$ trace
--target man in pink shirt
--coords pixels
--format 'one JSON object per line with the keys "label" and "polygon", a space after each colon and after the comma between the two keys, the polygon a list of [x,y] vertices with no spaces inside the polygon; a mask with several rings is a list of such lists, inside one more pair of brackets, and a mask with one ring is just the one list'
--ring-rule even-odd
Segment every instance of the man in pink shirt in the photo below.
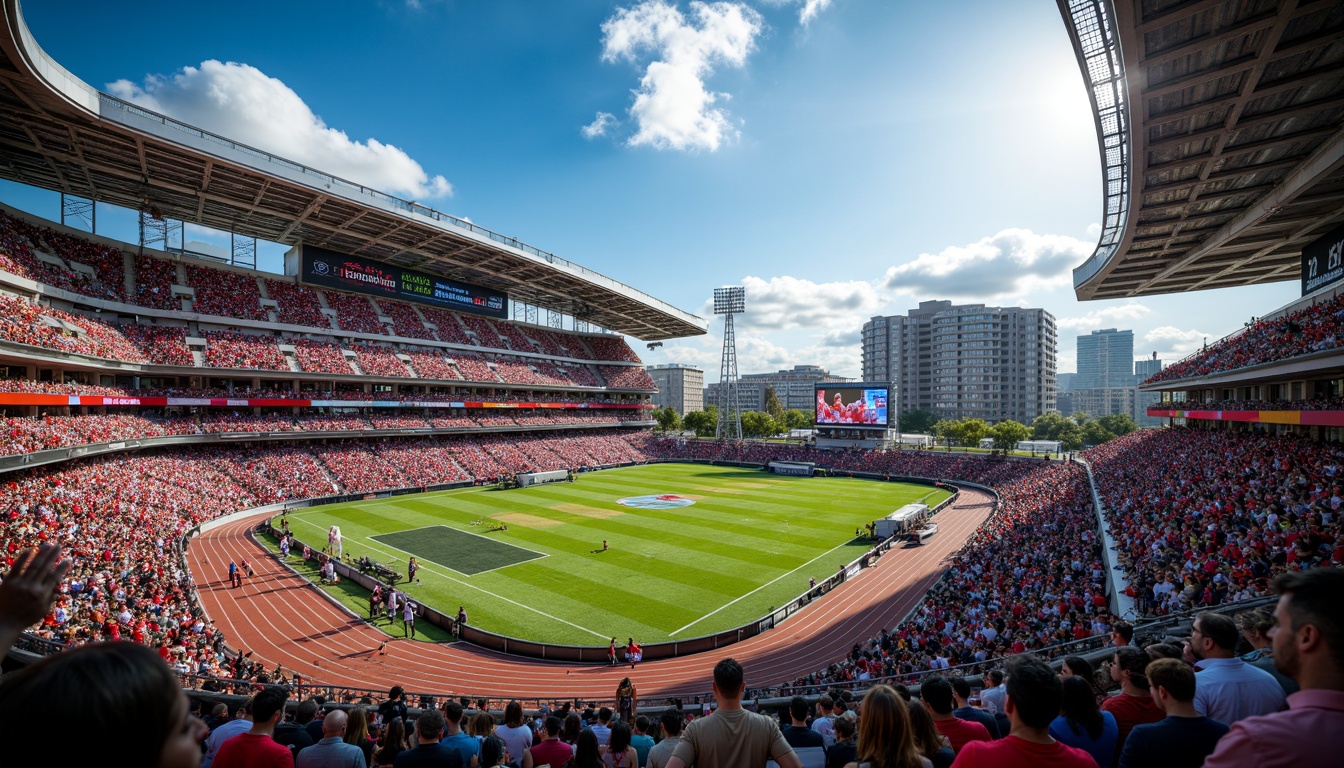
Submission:
{"label": "man in pink shirt", "polygon": [[1245,766],[1254,768],[1336,766],[1340,758],[1338,735],[1344,731],[1344,568],[1321,567],[1306,571],[1284,573],[1273,584],[1281,596],[1274,613],[1274,626],[1269,630],[1276,668],[1299,683],[1300,691],[1287,697],[1288,710],[1241,720],[1234,724],[1205,763],[1205,768]]}

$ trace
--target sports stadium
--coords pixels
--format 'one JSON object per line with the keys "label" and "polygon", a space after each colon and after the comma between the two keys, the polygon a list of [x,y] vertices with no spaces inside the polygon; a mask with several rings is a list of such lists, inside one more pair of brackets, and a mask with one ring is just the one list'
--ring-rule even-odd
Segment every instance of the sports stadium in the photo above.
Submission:
{"label": "sports stadium", "polygon": [[[1105,219],[1097,251],[1073,272],[1080,299],[1146,296],[1301,279],[1302,297],[1283,308],[1250,307],[1245,328],[1164,369],[1143,384],[1164,427],[1141,430],[1062,460],[882,449],[825,450],[813,444],[674,439],[654,433],[652,380],[626,337],[648,342],[707,334],[707,320],[519,240],[132,105],[83,83],[42,50],[14,0],[3,0],[0,178],[58,192],[75,207],[95,200],[137,210],[148,239],[123,243],[0,205],[0,403],[8,413],[3,454],[6,561],[41,542],[58,542],[73,562],[51,611],[18,638],[6,663],[19,666],[100,640],[131,640],[159,651],[194,698],[235,702],[265,683],[340,705],[382,700],[395,684],[420,708],[458,699],[480,709],[610,705],[621,678],[635,676],[644,703],[708,706],[715,663],[730,654],[748,670],[747,697],[764,703],[866,690],[881,682],[915,687],[930,670],[975,680],[1013,656],[1109,658],[1118,632],[1145,643],[1188,634],[1194,616],[1273,609],[1275,576],[1344,563],[1340,518],[1344,424],[1344,75],[1344,8],[1329,2],[1058,0],[1093,107],[1104,179]],[[175,220],[287,245],[284,275],[261,271],[246,256],[217,261],[172,249],[165,229]],[[877,537],[867,526],[908,505],[925,505],[938,535]],[[805,478],[770,469],[806,466]]]}

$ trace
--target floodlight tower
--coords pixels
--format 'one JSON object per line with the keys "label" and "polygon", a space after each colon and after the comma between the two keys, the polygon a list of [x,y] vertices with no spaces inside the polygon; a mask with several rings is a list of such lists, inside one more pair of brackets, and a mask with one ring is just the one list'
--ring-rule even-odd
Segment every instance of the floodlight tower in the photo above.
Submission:
{"label": "floodlight tower", "polygon": [[741,423],[738,370],[735,345],[734,314],[745,312],[745,286],[719,288],[714,290],[714,313],[725,316],[724,338],[721,365],[716,432],[717,439],[741,439],[743,435]]}

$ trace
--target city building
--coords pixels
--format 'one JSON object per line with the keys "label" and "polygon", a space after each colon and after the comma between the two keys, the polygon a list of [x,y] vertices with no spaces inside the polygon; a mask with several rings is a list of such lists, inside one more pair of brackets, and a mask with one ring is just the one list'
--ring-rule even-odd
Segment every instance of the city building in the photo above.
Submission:
{"label": "city building", "polygon": [[898,413],[927,409],[941,418],[982,418],[992,423],[1010,419],[1029,424],[1039,415],[1056,409],[1056,364],[1057,334],[1054,317],[1044,309],[955,305],[948,301],[925,301],[905,315],[873,317],[862,329],[863,380],[868,381],[891,381]]}
{"label": "city building", "polygon": [[[812,415],[815,408],[815,383],[843,383],[853,381],[848,378],[834,375],[817,365],[797,365],[792,369],[770,373],[744,374],[739,377],[739,403],[743,411],[766,411],[766,391],[773,388],[780,403],[786,410],[797,409]],[[718,403],[718,382],[705,386],[704,401],[708,404]]]}
{"label": "city building", "polygon": [[1094,331],[1088,335],[1077,337],[1076,355],[1077,359],[1077,372],[1072,382],[1071,390],[1121,388],[1133,385],[1134,365],[1134,339],[1132,330],[1119,330],[1112,328]]}
{"label": "city building", "polygon": [[646,370],[659,390],[651,399],[657,408],[672,407],[681,415],[691,412],[703,410],[704,372],[692,366],[676,363],[646,366]]}
{"label": "city building", "polygon": [[[1137,391],[1135,398],[1133,417],[1136,424],[1141,427],[1158,426],[1163,425],[1163,419],[1146,415],[1149,406],[1157,404],[1160,400],[1160,392]],[[1164,362],[1156,357],[1158,353],[1154,352],[1151,358],[1136,360],[1134,364],[1134,382],[1137,390],[1137,386],[1163,369]]]}

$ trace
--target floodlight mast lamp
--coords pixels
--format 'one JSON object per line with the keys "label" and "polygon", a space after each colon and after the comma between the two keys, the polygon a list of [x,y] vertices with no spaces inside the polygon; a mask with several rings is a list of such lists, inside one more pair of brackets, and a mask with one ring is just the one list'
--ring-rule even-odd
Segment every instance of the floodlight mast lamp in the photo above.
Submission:
{"label": "floodlight mast lamp", "polygon": [[714,291],[714,313],[725,315],[724,342],[721,360],[720,384],[718,392],[718,420],[716,426],[716,438],[723,440],[733,439],[738,440],[742,439],[738,370],[735,345],[734,314],[745,312],[745,287],[721,287]]}

